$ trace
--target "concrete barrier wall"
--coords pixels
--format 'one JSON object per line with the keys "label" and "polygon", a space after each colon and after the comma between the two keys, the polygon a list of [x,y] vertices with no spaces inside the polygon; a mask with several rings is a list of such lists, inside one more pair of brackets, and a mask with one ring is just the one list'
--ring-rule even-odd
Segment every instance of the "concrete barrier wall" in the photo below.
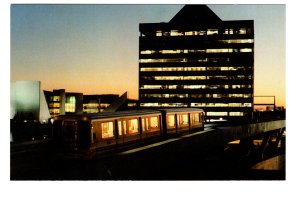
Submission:
{"label": "concrete barrier wall", "polygon": [[168,140],[132,150],[131,150],[124,154],[143,154],[149,152],[151,155],[153,152],[157,152],[153,155],[170,155],[187,154],[191,152],[204,150],[205,152],[214,151],[231,141],[245,138],[253,136],[259,134],[283,128],[285,128],[285,120],[277,120],[279,121],[265,122],[238,126],[226,127],[220,127],[215,129],[211,129],[182,136],[177,138],[173,138]]}

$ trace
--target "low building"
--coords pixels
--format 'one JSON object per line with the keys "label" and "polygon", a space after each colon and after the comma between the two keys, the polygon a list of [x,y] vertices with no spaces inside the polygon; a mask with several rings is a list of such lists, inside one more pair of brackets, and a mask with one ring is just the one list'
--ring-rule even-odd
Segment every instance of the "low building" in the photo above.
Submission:
{"label": "low building", "polygon": [[83,112],[83,93],[65,92],[65,89],[57,89],[59,90],[48,91],[44,91],[45,96],[47,101],[51,117],[53,117],[70,113],[75,113],[79,114]]}
{"label": "low building", "polygon": [[21,119],[26,121],[31,120],[38,122],[47,122],[50,117],[50,115],[46,100],[44,95],[41,91],[41,81],[17,81],[11,84],[11,89],[10,94],[11,98],[11,119],[16,118]]}
{"label": "low building", "polygon": [[108,94],[106,95],[84,95],[83,98],[83,113],[98,113],[102,112],[107,108],[115,101],[119,98],[119,95],[113,94]]}

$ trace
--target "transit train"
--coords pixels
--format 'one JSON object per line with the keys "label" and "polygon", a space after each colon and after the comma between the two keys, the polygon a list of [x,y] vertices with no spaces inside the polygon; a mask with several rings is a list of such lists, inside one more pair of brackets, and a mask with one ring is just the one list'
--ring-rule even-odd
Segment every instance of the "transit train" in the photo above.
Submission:
{"label": "transit train", "polygon": [[69,157],[80,158],[88,157],[92,158],[97,152],[101,152],[112,151],[118,149],[123,149],[125,147],[150,143],[154,140],[162,140],[180,135],[202,130],[204,129],[204,112],[202,109],[192,108],[148,110],[126,111],[107,113],[72,115],[61,115],[54,118],[53,129],[53,137],[60,155]]}

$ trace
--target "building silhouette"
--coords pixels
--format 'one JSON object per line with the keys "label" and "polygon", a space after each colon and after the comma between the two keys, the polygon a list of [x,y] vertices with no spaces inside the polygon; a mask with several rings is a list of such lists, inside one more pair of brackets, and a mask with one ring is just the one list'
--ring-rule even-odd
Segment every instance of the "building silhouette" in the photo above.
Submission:
{"label": "building silhouette", "polygon": [[246,20],[223,21],[211,10],[205,5],[186,5],[167,23],[141,23],[139,26],[140,35],[139,40],[139,98],[140,108],[194,107],[198,107],[204,109],[207,121],[224,120],[239,120],[249,118],[253,110],[254,70],[254,20]]}

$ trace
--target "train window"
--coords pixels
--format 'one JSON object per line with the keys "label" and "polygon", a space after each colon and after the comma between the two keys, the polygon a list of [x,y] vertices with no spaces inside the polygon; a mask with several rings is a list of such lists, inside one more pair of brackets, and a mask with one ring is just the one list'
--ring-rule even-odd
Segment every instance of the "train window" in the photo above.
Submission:
{"label": "train window", "polygon": [[149,128],[148,123],[149,125],[148,118],[142,118],[142,132],[147,132]]}
{"label": "train window", "polygon": [[101,125],[100,125],[101,123],[97,121],[93,121],[92,123],[93,137],[94,142],[100,140],[101,138]]}
{"label": "train window", "polygon": [[178,124],[181,125],[188,125],[188,114],[182,114],[178,115]]}
{"label": "train window", "polygon": [[158,117],[151,117],[150,120],[150,127],[151,129],[156,128],[158,128]]}
{"label": "train window", "polygon": [[148,131],[148,127],[149,129],[148,124],[148,118],[142,118],[142,132],[144,132]]}
{"label": "train window", "polygon": [[121,137],[122,134],[125,135],[127,134],[127,125],[126,120],[121,120],[123,121],[118,121],[118,133]]}
{"label": "train window", "polygon": [[158,130],[160,125],[159,124],[159,117],[157,116],[153,116],[155,117],[148,117],[142,118],[142,131],[145,132],[149,132],[156,131]]}
{"label": "train window", "polygon": [[130,119],[132,120],[128,120],[128,132],[130,135],[135,134],[137,134],[139,132],[138,129],[138,119]]}
{"label": "train window", "polygon": [[120,121],[118,121],[118,133],[121,137],[122,133],[122,122]]}
{"label": "train window", "polygon": [[193,113],[189,116],[191,116],[191,124],[198,124],[200,121],[199,113]]}
{"label": "train window", "polygon": [[114,136],[114,129],[113,122],[103,122],[105,123],[101,123],[102,138],[110,138]]}
{"label": "train window", "polygon": [[168,115],[167,118],[167,126],[170,127],[175,127],[175,115]]}

